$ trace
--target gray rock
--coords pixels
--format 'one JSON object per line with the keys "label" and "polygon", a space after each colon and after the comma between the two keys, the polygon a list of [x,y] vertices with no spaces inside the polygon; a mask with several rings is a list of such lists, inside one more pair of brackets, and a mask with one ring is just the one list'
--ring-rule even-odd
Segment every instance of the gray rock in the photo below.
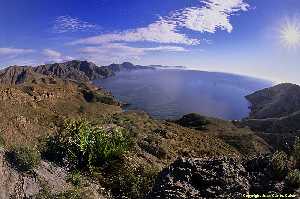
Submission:
{"label": "gray rock", "polygon": [[242,164],[230,158],[210,159],[190,159],[180,158],[170,165],[170,167],[164,170],[158,178],[152,191],[147,198],[150,199],[160,198],[171,199],[178,199],[187,198],[191,199],[206,198],[240,198],[244,194],[249,193],[250,185],[249,180],[249,176]]}
{"label": "gray rock", "polygon": [[52,165],[48,162],[42,161],[40,165],[35,169],[33,173],[29,174],[20,172],[16,170],[6,161],[5,154],[4,150],[0,150],[0,199],[5,199],[12,198],[16,199],[29,198],[35,196],[45,186],[49,188],[53,193],[60,193],[69,189],[71,185],[66,182],[66,176],[67,174],[65,170],[59,167]]}

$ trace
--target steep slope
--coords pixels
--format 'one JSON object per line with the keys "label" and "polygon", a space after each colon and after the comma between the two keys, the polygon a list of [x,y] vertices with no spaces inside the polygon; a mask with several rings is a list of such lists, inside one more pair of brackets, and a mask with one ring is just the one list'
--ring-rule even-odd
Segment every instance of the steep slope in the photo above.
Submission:
{"label": "steep slope", "polygon": [[257,131],[262,131],[267,133],[292,134],[298,134],[300,129],[300,86],[292,84],[281,84],[276,86],[259,91],[245,97],[251,102],[251,112],[249,118],[245,118],[242,123],[249,126],[253,129]]}
{"label": "steep slope", "polygon": [[294,142],[296,136],[300,136],[300,86],[292,84],[285,83],[269,88],[258,91],[250,95],[246,96],[251,104],[250,108],[251,112],[249,117],[242,120],[242,126],[249,126],[253,130],[257,132],[257,134],[265,140],[276,149],[281,149],[286,151],[290,151]]}
{"label": "steep slope", "polygon": [[33,68],[25,66],[12,66],[0,71],[0,84],[6,84],[10,85],[21,84],[26,82],[35,83],[55,83],[55,82],[54,78],[50,77],[34,72]]}
{"label": "steep slope", "polygon": [[254,119],[278,118],[287,116],[295,112],[300,110],[300,86],[292,84],[287,83],[283,84],[280,84],[276,86],[258,91],[250,95],[246,96],[251,104],[251,112],[249,118]]}
{"label": "steep slope", "polygon": [[[85,115],[89,117],[94,117],[106,114],[111,114],[122,111],[118,105],[120,105],[104,91],[85,84],[80,84],[70,81],[57,80],[56,83],[50,84],[36,84],[28,83],[16,85],[0,85],[0,121],[1,119],[0,126],[1,136],[7,145],[11,146],[20,143],[26,144],[24,143],[36,142],[38,138],[54,132],[56,131],[56,127],[64,118],[73,117],[81,117]],[[91,100],[86,100],[92,98],[90,96],[95,98]]]}

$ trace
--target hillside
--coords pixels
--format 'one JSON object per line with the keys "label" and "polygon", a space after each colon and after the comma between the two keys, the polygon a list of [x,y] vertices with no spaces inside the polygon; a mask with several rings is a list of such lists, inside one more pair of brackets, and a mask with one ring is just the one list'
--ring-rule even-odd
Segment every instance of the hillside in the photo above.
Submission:
{"label": "hillside", "polygon": [[292,84],[281,84],[276,86],[258,91],[246,97],[252,105],[250,106],[251,112],[249,118],[245,118],[243,121],[244,124],[249,126],[253,129],[257,131],[263,131],[266,133],[291,134],[298,135],[300,128],[300,86]]}
{"label": "hillside", "polygon": [[250,108],[251,110],[249,117],[242,120],[242,126],[249,126],[252,130],[256,131],[258,135],[264,139],[271,145],[275,148],[282,149],[286,151],[290,151],[295,141],[296,136],[300,136],[300,86],[292,84],[284,83],[286,84],[280,84],[276,86],[258,91],[250,95],[246,96],[251,104]]}
{"label": "hillside", "polygon": [[252,119],[257,119],[276,118],[285,117],[294,113],[300,110],[300,86],[286,83],[287,84],[280,84],[273,87],[261,90],[245,97],[249,100],[251,104],[251,108],[250,106],[251,112],[249,118]]}
{"label": "hillside", "polygon": [[0,71],[0,82],[1,84],[12,85],[26,83],[24,82],[39,83],[45,82],[52,83],[50,82],[55,80],[54,79],[50,77],[34,72],[34,69],[30,67],[24,66],[12,66],[10,67],[9,67]]}
{"label": "hillside", "polygon": [[[150,197],[152,188],[157,177],[163,176],[169,165],[174,165],[179,157],[194,159],[201,158],[204,165],[210,164],[210,170],[221,168],[217,165],[227,165],[227,159],[215,165],[213,161],[223,157],[232,158],[238,162],[246,158],[271,152],[272,147],[248,128],[239,127],[228,121],[191,114],[177,121],[154,120],[147,113],[135,111],[124,112],[119,103],[106,91],[89,83],[89,81],[98,78],[105,78],[107,74],[112,75],[118,71],[143,69],[128,63],[100,68],[89,62],[72,61],[60,64],[45,65],[36,67],[20,67],[16,66],[5,69],[1,72],[0,99],[0,149],[0,186],[0,198],[95,198],[127,198],[138,199]],[[228,166],[229,171],[245,172],[240,164],[235,162],[239,168]],[[27,158],[32,158],[29,162],[33,168],[23,171]],[[168,188],[161,190],[155,186],[154,192],[168,192]],[[231,177],[226,169],[224,180],[228,177],[234,181],[236,177]],[[235,192],[230,191],[225,193],[224,198]],[[204,183],[211,183],[205,176]],[[249,191],[251,187],[247,185],[245,192]],[[190,166],[184,163],[181,167]],[[199,169],[205,172],[204,166]],[[203,164],[197,160],[197,165]],[[269,187],[266,191],[274,190]],[[202,196],[205,191],[200,191]]]}

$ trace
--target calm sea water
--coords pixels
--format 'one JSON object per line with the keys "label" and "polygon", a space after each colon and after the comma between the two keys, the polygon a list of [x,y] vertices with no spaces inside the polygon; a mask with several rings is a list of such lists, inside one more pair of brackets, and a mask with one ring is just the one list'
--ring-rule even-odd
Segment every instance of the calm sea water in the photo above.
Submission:
{"label": "calm sea water", "polygon": [[243,97],[257,90],[272,86],[271,82],[248,77],[222,73],[207,72],[188,70],[166,69],[158,69],[156,70],[141,70],[119,73],[114,77],[103,80],[96,81],[96,84],[112,92],[115,97],[121,101],[130,104],[126,109],[133,110],[143,110],[149,113],[152,117],[160,119],[175,119],[180,117],[185,114],[193,112],[208,116],[231,120],[240,119],[247,116],[249,112],[249,102]]}

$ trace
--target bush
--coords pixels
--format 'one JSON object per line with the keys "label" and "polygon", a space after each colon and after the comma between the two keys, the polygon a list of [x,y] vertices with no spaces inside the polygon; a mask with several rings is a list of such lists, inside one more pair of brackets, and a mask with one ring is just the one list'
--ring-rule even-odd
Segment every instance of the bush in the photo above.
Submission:
{"label": "bush", "polygon": [[81,185],[82,183],[82,174],[81,176],[80,172],[73,172],[69,174],[67,178],[67,181],[72,183],[73,185],[77,187]]}
{"label": "bush", "polygon": [[291,171],[288,173],[286,181],[288,185],[294,188],[299,188],[300,186],[300,171],[298,170],[295,170]]}
{"label": "bush", "polygon": [[155,181],[155,179],[159,172],[158,168],[154,166],[141,166],[137,168],[135,168],[132,166],[127,167],[121,166],[118,173],[114,173],[111,179],[110,186],[109,186],[116,197],[117,198],[127,198],[136,199],[145,198],[145,197],[151,190]]}
{"label": "bush", "polygon": [[109,96],[93,91],[88,91],[84,90],[83,93],[83,95],[86,101],[89,102],[98,102],[106,104],[113,105],[117,104],[117,103],[114,99],[113,97]]}
{"label": "bush", "polygon": [[62,143],[60,139],[61,136],[59,135],[54,135],[56,136],[52,136],[45,139],[44,142],[41,147],[42,156],[43,158],[57,163],[58,164],[63,164],[63,160],[66,155],[66,152],[65,147]]}
{"label": "bush", "polygon": [[206,126],[210,123],[205,117],[200,115],[196,113],[193,113],[185,115],[180,119],[175,122],[182,126],[195,129],[198,130],[206,130],[207,128]]}
{"label": "bush", "polygon": [[5,146],[5,142],[2,136],[0,134],[0,149],[4,147]]}
{"label": "bush", "polygon": [[271,160],[272,164],[273,171],[274,171],[277,177],[282,177],[286,174],[287,170],[287,167],[288,157],[286,153],[281,151],[276,151],[273,155]]}
{"label": "bush", "polygon": [[[128,135],[125,129],[117,126],[108,128],[98,127],[100,126],[94,126],[88,122],[83,120],[72,120],[65,123],[63,130],[60,134],[53,138],[47,143],[51,143],[52,149],[48,148],[47,153],[52,155],[57,153],[62,157],[66,157],[67,160],[74,166],[84,167],[85,166],[91,167],[100,164],[98,163],[109,161],[117,158],[126,151],[127,151],[131,143]],[[55,150],[59,148],[59,152]]]}
{"label": "bush", "polygon": [[82,195],[79,189],[75,189],[66,191],[58,194],[53,194],[48,190],[44,190],[42,189],[38,194],[34,196],[34,198],[39,199],[83,199]]}
{"label": "bush", "polygon": [[31,147],[27,146],[23,146],[21,147],[16,147],[12,150],[11,155],[13,163],[14,163],[19,170],[24,171],[30,171],[34,169],[40,162],[41,160],[41,156],[39,152],[35,149]]}
{"label": "bush", "polygon": [[79,109],[79,113],[84,113],[86,108],[84,107],[86,106],[80,105]]}
{"label": "bush", "polygon": [[292,154],[294,159],[296,160],[297,167],[299,167],[300,163],[300,141],[299,137],[296,137],[295,142],[293,148],[293,154]]}
{"label": "bush", "polygon": [[76,190],[70,190],[59,194],[54,196],[53,198],[56,199],[83,199],[82,195],[80,191],[75,189]]}

